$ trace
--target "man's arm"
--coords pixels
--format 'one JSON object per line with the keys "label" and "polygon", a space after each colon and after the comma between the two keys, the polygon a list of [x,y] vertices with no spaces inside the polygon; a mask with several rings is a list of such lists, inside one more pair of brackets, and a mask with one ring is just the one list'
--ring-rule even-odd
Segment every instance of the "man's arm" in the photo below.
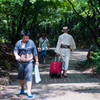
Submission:
{"label": "man's arm", "polygon": [[37,64],[39,66],[38,56],[34,56],[35,60],[35,64]]}
{"label": "man's arm", "polygon": [[39,49],[41,46],[41,42],[39,40]]}
{"label": "man's arm", "polygon": [[21,60],[21,59],[17,52],[14,52],[15,59],[17,60]]}
{"label": "man's arm", "polygon": [[38,52],[42,51],[41,50],[41,42],[39,40],[39,45]]}
{"label": "man's arm", "polygon": [[71,41],[72,43],[71,48],[72,52],[75,48],[76,50],[76,46],[73,36]]}
{"label": "man's arm", "polygon": [[49,45],[50,47],[49,43],[50,42],[47,42],[47,46],[49,50]]}

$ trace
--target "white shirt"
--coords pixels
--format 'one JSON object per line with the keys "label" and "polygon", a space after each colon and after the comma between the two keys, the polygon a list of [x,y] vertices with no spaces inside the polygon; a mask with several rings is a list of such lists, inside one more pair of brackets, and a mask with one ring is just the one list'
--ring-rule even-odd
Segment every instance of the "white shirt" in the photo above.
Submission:
{"label": "white shirt", "polygon": [[60,50],[61,48],[60,49],[61,44],[68,45],[69,45],[72,50],[75,49],[76,49],[76,45],[74,40],[72,36],[67,33],[63,33],[63,34],[59,36],[57,44],[55,51],[56,52],[60,54],[61,54]]}
{"label": "white shirt", "polygon": [[[42,43],[41,48],[42,50],[47,50],[49,48],[47,47],[47,42],[49,42],[49,40],[46,38],[45,40],[44,39],[42,39],[42,37],[39,39],[39,42],[41,42]],[[43,41],[44,41],[44,42]],[[43,43],[42,42],[43,42]]]}

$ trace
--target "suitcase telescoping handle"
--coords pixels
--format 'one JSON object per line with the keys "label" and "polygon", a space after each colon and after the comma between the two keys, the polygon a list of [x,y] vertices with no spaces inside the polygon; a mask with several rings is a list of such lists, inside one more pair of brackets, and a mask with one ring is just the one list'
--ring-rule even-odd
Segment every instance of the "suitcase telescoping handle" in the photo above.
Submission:
{"label": "suitcase telescoping handle", "polygon": [[61,57],[59,55],[55,55],[55,61],[57,61],[57,58],[58,56],[58,60],[59,62]]}
{"label": "suitcase telescoping handle", "polygon": [[57,55],[55,55],[55,62],[57,59]]}

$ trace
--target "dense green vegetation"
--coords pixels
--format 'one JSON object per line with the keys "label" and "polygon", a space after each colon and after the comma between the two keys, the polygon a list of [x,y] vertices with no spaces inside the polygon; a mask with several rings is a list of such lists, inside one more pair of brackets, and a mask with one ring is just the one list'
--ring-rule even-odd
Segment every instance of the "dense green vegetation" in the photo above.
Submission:
{"label": "dense green vegetation", "polygon": [[99,23],[100,9],[100,1],[98,0],[0,0],[0,37],[1,37],[0,41],[10,42],[14,44],[20,37],[20,31],[23,29],[28,29],[31,33],[31,37],[35,42],[39,38],[41,33],[45,31],[50,40],[51,44],[54,44],[54,46],[56,45],[57,37],[61,34],[61,30],[63,26],[68,26],[70,30],[70,34],[72,34],[76,40],[77,46],[79,46],[83,47],[88,45],[89,46],[91,42],[95,41],[98,46],[97,39],[99,36],[100,31],[99,33],[100,28]]}
{"label": "dense green vegetation", "polygon": [[31,33],[31,37],[29,37],[35,41],[38,47],[38,40],[41,35],[42,32],[46,32],[50,42],[51,46],[56,46],[56,44],[58,37],[62,32],[61,31],[63,26],[68,26],[70,30],[69,34],[71,34],[74,38],[77,45],[77,47],[82,48],[86,47],[84,48],[90,47],[90,45],[94,43],[98,48],[100,45],[98,42],[99,41],[98,39],[100,36],[100,24],[99,26],[100,20],[100,1],[98,0],[0,0],[0,44],[1,42],[0,46],[2,47],[2,43],[5,42],[10,43],[14,45],[19,38],[20,40],[20,34],[21,30],[26,29],[28,29]]}

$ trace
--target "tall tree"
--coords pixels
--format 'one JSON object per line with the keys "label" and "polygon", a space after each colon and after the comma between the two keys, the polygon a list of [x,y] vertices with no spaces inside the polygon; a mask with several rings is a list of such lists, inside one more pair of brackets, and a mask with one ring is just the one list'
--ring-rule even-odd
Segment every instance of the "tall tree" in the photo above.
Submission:
{"label": "tall tree", "polygon": [[80,3],[85,5],[80,5],[80,9],[76,10],[78,9],[74,9],[76,8],[74,4],[71,0],[69,0],[67,1],[71,4],[74,11],[80,18],[80,20],[82,20],[84,24],[90,31],[96,44],[98,45],[96,46],[100,46],[100,45],[97,41],[98,37],[100,37],[100,23],[99,25],[100,20],[99,15],[100,17],[100,1],[98,0],[87,0],[84,2],[83,2],[80,0],[81,1],[78,0],[78,2],[82,2]]}

